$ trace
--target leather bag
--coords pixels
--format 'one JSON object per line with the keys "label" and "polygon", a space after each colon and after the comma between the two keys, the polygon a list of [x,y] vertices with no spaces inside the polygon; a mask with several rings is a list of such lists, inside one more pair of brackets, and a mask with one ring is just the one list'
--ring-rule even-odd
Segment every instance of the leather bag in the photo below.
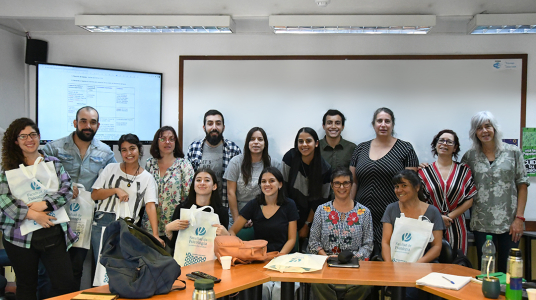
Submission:
{"label": "leather bag", "polygon": [[239,238],[235,236],[217,236],[214,241],[214,250],[215,254],[220,261],[222,256],[232,256],[231,264],[234,265],[237,263],[246,264],[256,261],[263,261],[270,260],[279,255],[279,251],[267,252],[267,240],[259,240],[243,241]]}
{"label": "leather bag", "polygon": [[154,295],[165,294],[169,293],[175,281],[181,273],[180,267],[170,254],[166,252],[163,246],[149,233],[133,224],[134,219],[126,218],[112,222],[107,226],[103,236],[103,243],[100,261],[105,268],[109,281],[109,288],[111,293],[117,294],[122,298],[148,298]]}

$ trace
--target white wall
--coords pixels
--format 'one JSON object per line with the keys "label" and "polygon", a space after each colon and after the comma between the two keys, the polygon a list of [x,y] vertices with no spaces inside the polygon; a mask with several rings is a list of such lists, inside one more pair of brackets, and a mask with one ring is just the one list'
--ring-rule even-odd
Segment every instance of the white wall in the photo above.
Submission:
{"label": "white wall", "polygon": [[16,35],[7,31],[0,29],[0,118],[0,127],[6,129],[13,120],[19,117],[27,116],[25,109],[25,91],[26,75],[25,77],[26,68],[24,63],[25,47],[25,37]]}
{"label": "white wall", "polygon": [[[531,58],[536,54],[536,35],[500,36],[438,35],[422,36],[313,36],[309,35],[293,36],[277,36],[270,34],[239,34],[215,36],[202,35],[100,35],[48,35],[39,37],[49,42],[49,62],[56,63],[80,65],[160,72],[164,73],[163,108],[163,124],[178,127],[178,91],[179,55],[374,55],[417,54],[488,54],[511,53],[528,53],[527,127],[536,127],[536,86],[533,82],[536,78],[536,60]],[[536,178],[531,180],[533,186],[529,187],[529,202],[525,214],[532,220],[536,220]],[[35,96],[34,85],[34,75],[32,67],[30,74],[29,93],[32,100]],[[202,126],[202,120],[193,124],[184,124],[185,130]],[[5,84],[3,69],[0,84]],[[15,110],[9,114],[13,115],[20,112]],[[0,44],[5,45],[0,35]],[[183,141],[186,146],[192,141]],[[509,120],[499,120],[505,123]]]}

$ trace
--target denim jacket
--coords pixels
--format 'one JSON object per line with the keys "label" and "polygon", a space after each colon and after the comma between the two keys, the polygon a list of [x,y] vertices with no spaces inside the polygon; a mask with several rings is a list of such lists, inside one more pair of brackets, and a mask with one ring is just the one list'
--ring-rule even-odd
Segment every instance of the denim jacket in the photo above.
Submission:
{"label": "denim jacket", "polygon": [[110,163],[116,163],[114,155],[109,146],[94,138],[87,150],[83,161],[81,158],[79,149],[74,142],[73,133],[65,137],[49,142],[44,146],[43,151],[48,155],[57,157],[61,162],[71,178],[73,183],[80,183],[84,185],[86,191],[92,191],[92,186],[99,174],[100,170]]}

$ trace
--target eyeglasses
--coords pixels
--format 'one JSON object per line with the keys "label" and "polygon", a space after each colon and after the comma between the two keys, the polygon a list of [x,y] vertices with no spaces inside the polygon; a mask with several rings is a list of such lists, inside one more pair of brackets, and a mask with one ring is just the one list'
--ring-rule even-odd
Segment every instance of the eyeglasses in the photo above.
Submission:
{"label": "eyeglasses", "polygon": [[25,140],[29,137],[28,136],[32,139],[36,139],[39,135],[38,133],[34,132],[33,132],[29,134],[22,134],[18,135],[18,138],[21,140]]}
{"label": "eyeglasses", "polygon": [[449,146],[453,146],[454,145],[454,141],[451,140],[439,139],[437,143],[438,144],[445,144]]}
{"label": "eyeglasses", "polygon": [[349,187],[352,183],[351,181],[347,181],[341,182],[336,181],[332,183],[333,187],[336,188],[340,188],[341,186],[341,185],[345,188]]}
{"label": "eyeglasses", "polygon": [[167,142],[171,143],[175,142],[175,138],[171,137],[172,138],[167,139],[163,137],[159,138],[159,141],[163,143]]}

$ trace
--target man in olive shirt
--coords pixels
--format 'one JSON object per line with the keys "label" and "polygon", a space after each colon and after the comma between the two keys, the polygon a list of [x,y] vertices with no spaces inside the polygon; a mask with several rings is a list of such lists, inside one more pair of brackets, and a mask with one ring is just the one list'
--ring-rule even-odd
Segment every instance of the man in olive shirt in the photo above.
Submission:
{"label": "man in olive shirt", "polygon": [[341,134],[344,129],[345,119],[344,115],[338,110],[329,109],[323,116],[323,128],[325,131],[325,137],[320,142],[320,149],[322,157],[331,165],[332,169],[342,166],[348,168],[350,164],[351,158],[356,145],[342,138]]}

